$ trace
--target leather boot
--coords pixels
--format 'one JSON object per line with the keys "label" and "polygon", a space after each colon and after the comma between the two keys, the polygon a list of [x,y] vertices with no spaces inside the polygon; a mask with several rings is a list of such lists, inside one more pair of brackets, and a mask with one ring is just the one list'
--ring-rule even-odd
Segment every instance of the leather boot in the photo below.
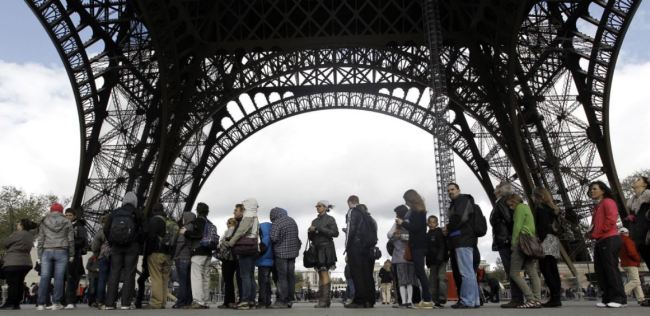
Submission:
{"label": "leather boot", "polygon": [[329,308],[331,304],[331,293],[330,295],[331,289],[331,283],[325,285],[325,298],[326,306]]}
{"label": "leather boot", "polygon": [[329,307],[329,306],[327,302],[329,299],[329,293],[328,288],[329,290],[329,284],[327,285],[322,285],[322,283],[319,287],[319,297],[318,304],[313,307],[318,308],[325,308]]}

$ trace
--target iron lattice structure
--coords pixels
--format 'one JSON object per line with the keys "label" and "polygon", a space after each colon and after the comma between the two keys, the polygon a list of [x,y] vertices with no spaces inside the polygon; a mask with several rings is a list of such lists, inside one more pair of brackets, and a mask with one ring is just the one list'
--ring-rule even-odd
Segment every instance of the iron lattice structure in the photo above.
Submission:
{"label": "iron lattice structure", "polygon": [[360,1],[292,0],[25,0],[54,42],[69,75],[79,111],[81,134],[81,158],[73,206],[83,208],[91,222],[102,212],[116,207],[125,191],[132,190],[149,206],[161,199],[174,213],[190,209],[207,178],[224,156],[253,133],[279,120],[307,112],[326,109],[357,109],[387,114],[416,125],[434,136],[437,170],[439,184],[454,178],[452,152],[472,170],[492,201],[494,181],[511,180],[524,193],[536,186],[546,186],[558,197],[577,235],[590,214],[585,192],[588,182],[605,176],[621,202],[622,196],[610,145],[608,117],[610,85],[622,41],[640,0],[544,1],[492,0],[455,1],[449,0],[364,0]]}

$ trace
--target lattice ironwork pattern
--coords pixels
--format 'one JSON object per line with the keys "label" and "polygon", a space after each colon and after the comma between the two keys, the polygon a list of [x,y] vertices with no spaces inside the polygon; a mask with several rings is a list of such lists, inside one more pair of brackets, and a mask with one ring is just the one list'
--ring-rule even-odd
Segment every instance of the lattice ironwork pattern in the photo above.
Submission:
{"label": "lattice ironwork pattern", "polygon": [[351,108],[384,113],[411,123],[434,135],[438,175],[453,169],[452,152],[472,170],[491,199],[495,181],[510,180],[525,194],[535,186],[547,186],[556,196],[572,221],[577,235],[589,218],[591,205],[585,194],[587,183],[605,176],[621,202],[622,196],[610,145],[608,117],[610,84],[622,41],[640,0],[546,1],[488,0],[468,1],[436,0],[339,0],[231,0],[217,1],[195,0],[25,0],[50,36],[61,57],[73,86],[80,122],[82,155],[73,206],[83,208],[89,221],[96,222],[98,214],[117,206],[125,191],[134,190],[147,209],[160,200],[174,213],[190,209],[208,176],[226,154],[253,133],[278,120],[309,111],[337,108]]}

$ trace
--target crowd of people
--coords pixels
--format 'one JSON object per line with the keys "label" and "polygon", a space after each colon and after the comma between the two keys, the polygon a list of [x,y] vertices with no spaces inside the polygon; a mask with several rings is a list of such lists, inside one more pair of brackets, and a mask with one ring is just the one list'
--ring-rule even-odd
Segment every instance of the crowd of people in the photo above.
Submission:
{"label": "crowd of people", "polygon": [[[133,192],[126,192],[120,207],[100,217],[101,226],[89,241],[84,220],[77,217],[77,211],[54,202],[40,224],[24,219],[17,224],[15,232],[2,242],[6,252],[2,270],[9,286],[8,296],[1,309],[19,309],[22,302],[25,276],[32,268],[31,250],[36,243],[37,253],[36,269],[41,273],[36,302],[37,310],[75,309],[78,302],[77,288],[82,275],[88,275],[88,303],[104,310],[123,309],[142,308],[157,309],[166,308],[171,270],[175,268],[178,284],[174,308],[209,309],[209,267],[213,257],[221,261],[221,273],[224,285],[224,301],[217,307],[244,310],[256,308],[291,308],[295,300],[295,262],[302,246],[296,222],[285,209],[274,207],[269,212],[270,222],[258,223],[258,201],[247,199],[234,206],[233,216],[227,220],[227,231],[220,237],[214,224],[208,219],[209,207],[204,203],[197,204],[195,213],[186,212],[177,220],[167,217],[162,204],[155,205],[145,217]],[[373,277],[374,262],[382,255],[377,246],[377,222],[355,194],[348,198],[344,229],[346,276],[348,285],[344,307],[349,308],[373,308],[377,300],[376,286],[380,288],[381,304],[391,304],[391,291],[396,293],[396,308],[442,309],[447,303],[447,267],[450,262],[459,300],[450,307],[457,309],[479,308],[482,304],[477,275],[480,258],[478,239],[486,234],[488,223],[492,228],[492,250],[498,253],[510,280],[511,300],[501,308],[527,308],[560,307],[562,289],[557,263],[561,251],[560,234],[565,227],[560,210],[547,189],[539,187],[530,192],[531,204],[527,204],[520,195],[513,193],[511,184],[503,182],[496,187],[494,208],[487,220],[471,195],[463,194],[455,182],[446,186],[451,202],[446,214],[449,222],[440,224],[438,216],[428,214],[423,198],[413,189],[403,194],[404,204],[394,208],[395,220],[387,234],[389,240],[386,247],[391,259],[380,269],[378,286]],[[640,177],[633,182],[634,195],[625,203],[629,215],[622,220],[627,226],[618,228],[619,212],[610,189],[601,181],[590,183],[588,193],[595,203],[591,226],[586,237],[594,240],[594,263],[602,298],[597,307],[624,307],[631,292],[641,306],[648,306],[639,279],[639,263],[650,258],[649,216],[650,194],[648,178]],[[308,245],[303,255],[303,265],[318,272],[318,301],[315,308],[330,308],[332,294],[330,273],[338,262],[334,240],[340,236],[336,219],[328,214],[333,207],[327,200],[319,200],[315,206],[317,215],[308,228]],[[142,294],[147,278],[151,285],[151,297],[148,305],[142,306]],[[542,303],[540,273],[550,293],[548,301]],[[141,254],[144,262],[135,293],[136,269]],[[619,270],[619,259],[628,281],[624,286]],[[93,252],[84,267],[81,256]],[[276,286],[274,302],[271,282]],[[414,305],[414,291],[420,301]]]}

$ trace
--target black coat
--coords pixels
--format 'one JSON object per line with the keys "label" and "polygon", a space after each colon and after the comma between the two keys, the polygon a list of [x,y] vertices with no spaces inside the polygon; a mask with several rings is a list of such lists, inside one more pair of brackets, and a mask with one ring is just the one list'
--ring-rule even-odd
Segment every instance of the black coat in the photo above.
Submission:
{"label": "black coat", "polygon": [[[474,247],[477,245],[478,239],[475,234],[471,225],[471,221],[473,214],[473,208],[474,200],[471,195],[461,194],[456,199],[451,201],[449,212],[448,237],[450,241],[450,246],[453,248],[468,247]],[[467,216],[465,214],[467,208]]]}
{"label": "black coat", "polygon": [[204,229],[207,222],[205,217],[197,217],[192,223],[192,229],[185,231],[184,236],[191,242],[192,248],[192,256],[211,256],[213,251],[208,248],[200,246],[199,243],[203,236]]}
{"label": "black coat", "polygon": [[534,217],[536,233],[540,241],[544,240],[548,234],[554,234],[553,223],[557,217],[554,210],[548,206],[544,204],[536,207]]}
{"label": "black coat", "polygon": [[170,249],[165,249],[164,245],[161,244],[161,241],[164,236],[166,232],[166,225],[165,221],[163,217],[156,215],[163,215],[161,214],[155,214],[147,221],[147,234],[145,252],[148,255],[154,253],[168,253]]}
{"label": "black coat", "polygon": [[400,225],[404,228],[409,231],[409,244],[412,249],[427,249],[427,243],[426,232],[427,228],[426,223],[426,211],[420,211],[410,210],[408,218]]}
{"label": "black coat", "polygon": [[437,227],[436,229],[430,230],[427,233],[427,244],[426,263],[428,267],[435,265],[439,265],[443,263],[446,263],[449,258],[446,239],[441,228]]}
{"label": "black coat", "polygon": [[492,211],[489,220],[492,227],[492,238],[493,236],[492,250],[496,251],[504,249],[510,249],[513,229],[513,213],[515,212],[506,205],[505,198],[500,198],[496,203],[496,205]]}

